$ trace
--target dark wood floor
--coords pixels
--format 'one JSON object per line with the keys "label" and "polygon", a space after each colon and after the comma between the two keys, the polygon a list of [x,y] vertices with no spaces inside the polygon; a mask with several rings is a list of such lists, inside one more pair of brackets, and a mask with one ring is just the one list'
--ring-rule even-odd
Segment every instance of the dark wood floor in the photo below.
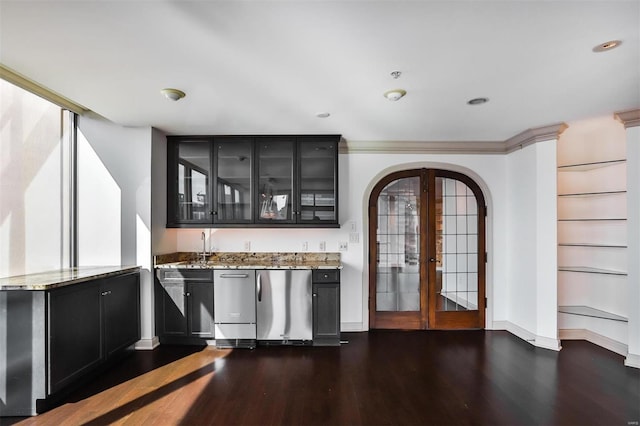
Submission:
{"label": "dark wood floor", "polygon": [[261,347],[255,350],[218,350],[211,348],[163,346],[151,352],[137,352],[70,397],[59,407],[30,419],[0,419],[0,424],[19,424],[72,425],[128,424],[132,425],[215,424],[360,425],[427,425],[431,424],[480,425],[637,425],[640,418],[640,370],[623,366],[623,357],[584,341],[565,341],[561,352],[538,349],[506,332],[496,331],[415,332],[374,331],[367,333],[344,333],[349,343],[338,348],[298,347]]}

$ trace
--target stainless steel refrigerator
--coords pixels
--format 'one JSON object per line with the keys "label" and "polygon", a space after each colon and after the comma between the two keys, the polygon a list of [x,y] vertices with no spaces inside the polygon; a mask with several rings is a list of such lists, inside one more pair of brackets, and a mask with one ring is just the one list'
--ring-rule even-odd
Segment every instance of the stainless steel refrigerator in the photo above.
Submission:
{"label": "stainless steel refrigerator", "polygon": [[310,270],[257,270],[256,286],[257,340],[265,344],[312,344],[312,283]]}

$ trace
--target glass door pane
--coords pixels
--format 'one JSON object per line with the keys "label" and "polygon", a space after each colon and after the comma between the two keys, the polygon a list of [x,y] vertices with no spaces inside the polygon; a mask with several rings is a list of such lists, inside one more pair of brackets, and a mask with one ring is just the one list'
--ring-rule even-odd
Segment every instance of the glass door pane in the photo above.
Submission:
{"label": "glass door pane", "polygon": [[294,140],[261,140],[257,145],[258,177],[258,195],[256,208],[258,222],[292,222],[292,202],[293,184]]}
{"label": "glass door pane", "polygon": [[252,140],[245,140],[232,139],[227,141],[223,140],[216,140],[215,149],[216,175],[216,223],[237,223],[250,222],[252,218],[252,190],[251,186],[252,160]]}
{"label": "glass door pane", "polygon": [[395,180],[387,185],[378,196],[377,207],[377,225],[376,294],[376,310],[383,312],[413,312],[420,311],[420,237],[420,176]]}
{"label": "glass door pane", "polygon": [[473,311],[478,310],[478,202],[473,192],[465,183],[452,178],[436,177],[436,184],[436,293],[436,311]]}
{"label": "glass door pane", "polygon": [[178,149],[177,216],[178,221],[211,222],[211,215],[209,187],[210,169],[210,144],[207,142],[186,142],[179,144]]}
{"label": "glass door pane", "polygon": [[299,144],[300,158],[300,222],[336,222],[336,202],[335,198],[336,190],[336,160],[335,153],[338,145],[334,142],[318,141],[304,141]]}

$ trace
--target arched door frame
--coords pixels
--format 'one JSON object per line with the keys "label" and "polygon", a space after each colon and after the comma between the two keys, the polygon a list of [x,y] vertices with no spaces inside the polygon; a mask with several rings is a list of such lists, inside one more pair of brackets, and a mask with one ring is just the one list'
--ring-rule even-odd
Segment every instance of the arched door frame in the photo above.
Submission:
{"label": "arched door frame", "polygon": [[440,162],[414,162],[392,165],[382,170],[372,177],[364,190],[361,202],[362,244],[363,244],[362,259],[363,270],[362,275],[362,310],[363,329],[369,330],[369,237],[368,233],[369,225],[368,205],[371,194],[375,186],[386,176],[396,172],[422,168],[447,170],[465,174],[475,182],[482,191],[487,209],[487,213],[485,225],[485,240],[486,250],[489,254],[485,272],[485,295],[487,299],[485,318],[485,329],[494,329],[494,290],[493,286],[494,278],[494,237],[494,211],[492,195],[485,180],[473,170],[456,164]]}

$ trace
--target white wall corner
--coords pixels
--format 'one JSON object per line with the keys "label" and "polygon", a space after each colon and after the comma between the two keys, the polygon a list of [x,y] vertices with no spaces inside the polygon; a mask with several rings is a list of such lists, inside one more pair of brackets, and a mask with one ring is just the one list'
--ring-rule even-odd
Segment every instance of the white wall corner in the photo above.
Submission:
{"label": "white wall corner", "polygon": [[559,339],[557,339],[541,336],[536,335],[533,344],[534,346],[546,349],[557,351],[561,351],[561,343]]}
{"label": "white wall corner", "polygon": [[159,338],[156,336],[152,337],[154,338],[148,339],[142,339],[137,342],[134,346],[135,351],[136,350],[153,350],[160,345]]}
{"label": "white wall corner", "polygon": [[624,364],[626,366],[640,369],[640,354],[632,354],[628,353],[626,356]]}

